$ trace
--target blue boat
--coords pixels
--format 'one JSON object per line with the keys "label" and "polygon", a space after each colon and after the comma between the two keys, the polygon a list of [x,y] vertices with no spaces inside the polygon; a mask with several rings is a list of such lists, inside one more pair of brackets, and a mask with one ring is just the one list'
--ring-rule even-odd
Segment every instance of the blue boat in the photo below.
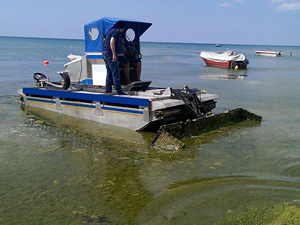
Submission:
{"label": "blue boat", "polygon": [[136,57],[141,57],[140,44],[140,37],[151,25],[151,23],[133,20],[103,17],[84,26],[85,40],[85,52],[84,56],[70,55],[68,57],[70,61],[64,65],[65,70],[58,72],[61,77],[60,82],[50,82],[50,79],[42,73],[35,73],[33,77],[36,83],[36,87],[24,87],[19,90],[23,106],[33,108],[41,108],[58,113],[106,124],[132,129],[137,131],[146,130],[157,130],[162,125],[212,115],[212,111],[215,107],[218,96],[214,94],[209,94],[205,91],[185,86],[181,89],[175,89],[171,87],[156,88],[150,86],[151,81],[135,81],[135,67],[130,68],[130,78],[133,82],[127,86],[122,69],[120,68],[122,85],[123,91],[128,95],[118,95],[114,89],[112,93],[105,93],[106,79],[106,69],[102,54],[103,48],[103,41],[108,31],[117,25],[118,22],[125,21],[127,25],[125,32],[126,34],[126,45],[134,49]]}

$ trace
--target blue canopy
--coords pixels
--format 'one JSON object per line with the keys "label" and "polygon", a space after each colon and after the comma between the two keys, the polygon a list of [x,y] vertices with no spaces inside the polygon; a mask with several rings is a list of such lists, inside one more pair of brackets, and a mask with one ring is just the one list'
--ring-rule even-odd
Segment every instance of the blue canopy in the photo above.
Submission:
{"label": "blue canopy", "polygon": [[121,21],[125,21],[127,25],[126,29],[132,28],[131,29],[135,31],[135,36],[134,40],[133,40],[138,48],[139,48],[139,38],[152,24],[150,23],[133,20],[114,18],[104,17],[100,19],[89,23],[84,25],[85,41],[85,52],[102,52],[103,48],[103,41],[104,37],[109,30],[113,27],[115,27],[117,22]]}

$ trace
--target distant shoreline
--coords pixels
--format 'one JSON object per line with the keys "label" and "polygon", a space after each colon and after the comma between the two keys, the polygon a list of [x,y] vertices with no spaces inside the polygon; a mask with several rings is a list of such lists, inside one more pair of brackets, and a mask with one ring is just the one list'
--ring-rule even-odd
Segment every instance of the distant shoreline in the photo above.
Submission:
{"label": "distant shoreline", "polygon": [[[62,38],[54,38],[36,37],[28,37],[10,36],[0,36],[0,38],[15,38],[30,39],[34,39],[53,40],[59,40],[78,41],[85,41],[85,39],[80,39]],[[300,45],[277,45],[259,44],[238,44],[222,43],[222,47],[220,48],[226,48],[226,45],[235,46],[260,46],[275,47],[279,46],[294,47],[300,47]],[[204,45],[216,45],[216,43],[190,43],[186,42],[182,43],[178,42],[163,42],[145,41],[141,41],[141,43],[147,43],[166,44],[185,44]]]}

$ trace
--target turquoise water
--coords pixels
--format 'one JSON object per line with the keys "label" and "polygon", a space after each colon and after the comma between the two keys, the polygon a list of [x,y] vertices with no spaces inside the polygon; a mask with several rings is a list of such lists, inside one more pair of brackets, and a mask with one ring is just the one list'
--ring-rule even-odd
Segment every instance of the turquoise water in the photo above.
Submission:
{"label": "turquoise water", "polygon": [[[181,88],[184,84],[220,95],[215,112],[241,107],[264,117],[261,124],[246,122],[185,140],[186,148],[176,152],[168,152],[149,147],[153,134],[112,127],[40,110],[28,111],[21,109],[17,90],[22,87],[30,87],[35,84],[32,77],[35,72],[45,73],[54,81],[60,79],[56,72],[63,70],[63,64],[68,63],[67,54],[84,54],[84,40],[67,40],[0,37],[0,74],[1,78],[0,99],[0,224],[272,224],[288,224],[299,219],[300,185],[300,115],[299,93],[300,75],[300,47],[290,46],[261,46],[223,45],[218,49],[213,45],[201,44],[142,43],[143,64],[142,79],[152,81],[152,86]],[[247,70],[231,70],[207,67],[199,56],[200,52],[206,50],[219,51],[227,48],[245,54],[250,62]],[[256,56],[254,50],[263,50],[267,48],[283,52],[286,56],[276,58]],[[43,65],[43,58],[50,62],[48,66]]]}

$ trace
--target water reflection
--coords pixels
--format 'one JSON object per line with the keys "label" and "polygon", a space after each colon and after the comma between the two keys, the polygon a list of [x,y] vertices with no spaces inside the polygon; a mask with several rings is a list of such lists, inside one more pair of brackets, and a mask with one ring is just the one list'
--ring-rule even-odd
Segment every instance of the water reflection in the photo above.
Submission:
{"label": "water reflection", "polygon": [[201,67],[200,74],[200,78],[205,79],[220,79],[225,80],[236,79],[241,80],[247,77],[248,70],[246,69],[236,69],[238,70],[233,69],[221,68],[211,67],[207,67]]}
{"label": "water reflection", "polygon": [[220,79],[227,80],[234,79],[241,80],[245,78],[246,76],[247,75],[231,74],[220,74],[216,75],[212,74],[214,75],[209,75],[201,76],[202,79]]}
{"label": "water reflection", "polygon": [[134,147],[145,145],[147,141],[141,134],[132,130],[124,128],[111,126],[90,121],[53,112],[33,107],[26,107],[22,105],[22,109],[26,114],[26,123],[33,125],[35,128],[40,129],[52,131],[52,128],[54,133],[62,137],[67,137],[73,139],[68,145],[89,145],[91,146],[98,142],[105,142],[105,144],[116,143],[120,142],[125,145],[130,144],[137,145]]}

